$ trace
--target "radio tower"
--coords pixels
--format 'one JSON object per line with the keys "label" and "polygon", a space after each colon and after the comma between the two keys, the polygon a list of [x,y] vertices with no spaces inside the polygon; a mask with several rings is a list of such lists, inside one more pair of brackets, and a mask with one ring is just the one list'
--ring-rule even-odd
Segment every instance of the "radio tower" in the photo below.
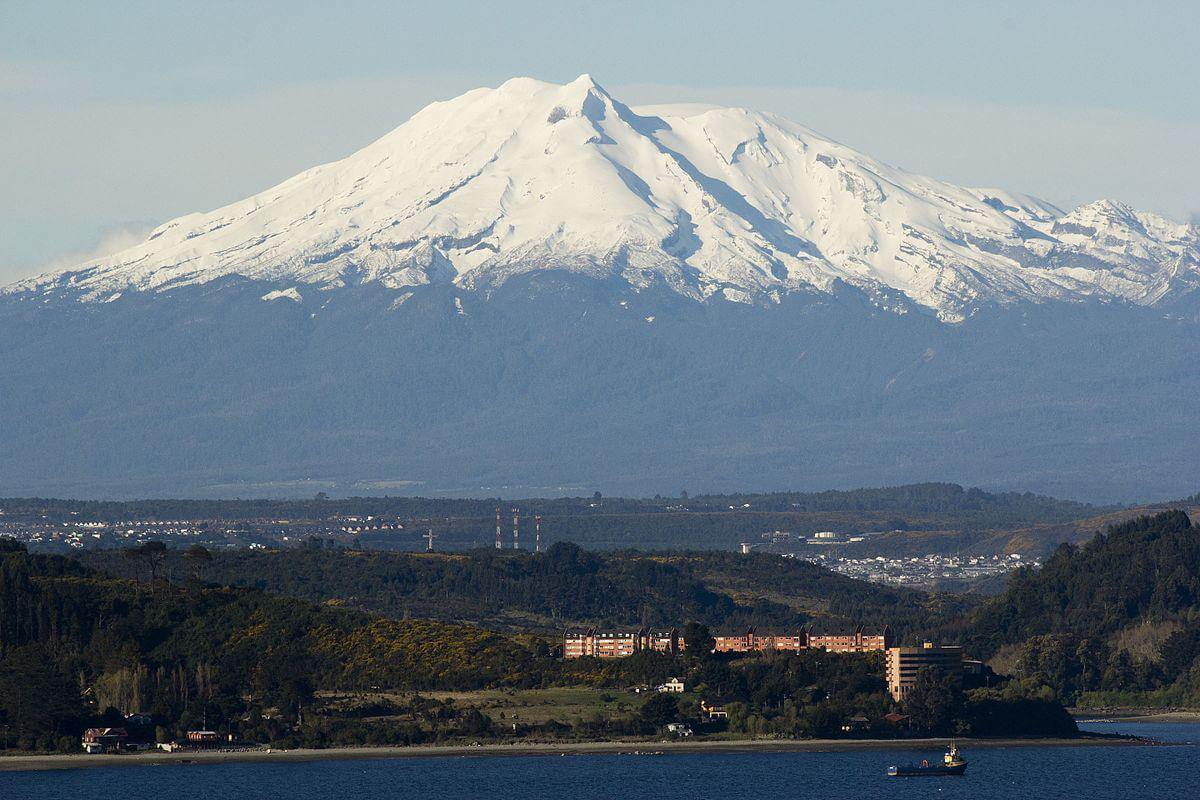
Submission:
{"label": "radio tower", "polygon": [[431,527],[423,538],[425,538],[427,542],[426,550],[431,553],[434,549],[434,540],[436,537],[436,535]]}
{"label": "radio tower", "polygon": [[512,509],[513,517],[513,549],[515,550],[519,549],[519,519],[517,507]]}
{"label": "radio tower", "polygon": [[541,519],[540,515],[535,515],[535,553],[540,553],[540,525]]}
{"label": "radio tower", "polygon": [[501,532],[501,507],[496,507],[495,546],[496,549],[502,549]]}

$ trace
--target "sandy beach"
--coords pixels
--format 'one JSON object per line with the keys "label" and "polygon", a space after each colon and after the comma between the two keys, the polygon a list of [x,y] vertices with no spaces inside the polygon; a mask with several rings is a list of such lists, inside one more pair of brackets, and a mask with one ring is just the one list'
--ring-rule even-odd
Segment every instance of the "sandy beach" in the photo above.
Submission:
{"label": "sandy beach", "polygon": [[[763,752],[831,752],[857,750],[940,749],[946,745],[947,739],[913,739],[909,740],[747,740],[544,743],[387,747],[350,747],[322,749],[209,751],[167,753],[159,751],[118,755],[61,754],[39,755],[17,755],[0,757],[0,771],[26,771],[121,766],[146,766],[168,764],[200,765],[239,762],[287,763],[304,761],[397,758],[537,756],[561,756],[591,754],[653,754]],[[1146,745],[1151,742],[1113,737],[1085,736],[1073,739],[1012,738],[1002,739],[957,739],[964,749],[1019,747]]]}

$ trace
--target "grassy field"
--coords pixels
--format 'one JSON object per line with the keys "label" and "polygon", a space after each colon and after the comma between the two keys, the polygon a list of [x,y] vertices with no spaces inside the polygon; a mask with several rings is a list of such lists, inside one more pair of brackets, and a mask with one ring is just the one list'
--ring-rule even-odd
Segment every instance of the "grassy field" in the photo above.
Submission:
{"label": "grassy field", "polygon": [[[454,692],[429,691],[420,693],[420,697],[441,701],[451,700],[456,708],[462,710],[477,709],[499,723],[516,722],[527,725],[538,725],[552,720],[573,725],[599,716],[617,718],[634,716],[650,695],[624,691],[581,688],[551,688],[526,690],[489,690]],[[384,692],[356,693],[352,696],[330,693],[322,699],[332,709],[371,702],[389,702],[403,705],[412,699],[413,694]],[[686,701],[696,699],[691,694],[676,695]]]}

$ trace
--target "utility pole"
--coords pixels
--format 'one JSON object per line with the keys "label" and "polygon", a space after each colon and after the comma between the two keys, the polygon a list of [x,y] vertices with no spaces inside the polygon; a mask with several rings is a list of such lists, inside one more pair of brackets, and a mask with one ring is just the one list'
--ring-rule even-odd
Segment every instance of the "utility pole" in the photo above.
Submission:
{"label": "utility pole", "polygon": [[540,531],[541,515],[535,515],[535,553],[540,553]]}
{"label": "utility pole", "polygon": [[501,532],[501,508],[496,506],[495,546],[496,550],[502,549]]}

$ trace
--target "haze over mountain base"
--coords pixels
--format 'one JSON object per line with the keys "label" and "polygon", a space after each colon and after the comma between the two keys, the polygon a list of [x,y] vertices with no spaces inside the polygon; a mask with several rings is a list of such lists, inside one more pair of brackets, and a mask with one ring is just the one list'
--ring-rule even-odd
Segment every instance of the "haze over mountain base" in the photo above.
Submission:
{"label": "haze over mountain base", "polygon": [[314,286],[227,279],[161,293],[130,293],[110,303],[42,303],[18,295],[0,299],[0,375],[8,376],[0,400],[4,428],[0,484],[9,495],[140,496],[227,496],[377,493],[516,495],[591,492],[638,494],[865,486],[943,479],[997,489],[1024,489],[1092,501],[1148,500],[1196,491],[1196,420],[1200,418],[1200,323],[1166,317],[1162,310],[1100,303],[1019,304],[983,310],[961,324],[947,325],[928,313],[883,311],[857,289],[788,294],[778,303],[695,302],[665,288],[636,291],[621,281],[602,282],[560,272],[539,272],[513,278],[486,295],[446,285],[414,287],[405,299],[375,283],[323,291]]}

